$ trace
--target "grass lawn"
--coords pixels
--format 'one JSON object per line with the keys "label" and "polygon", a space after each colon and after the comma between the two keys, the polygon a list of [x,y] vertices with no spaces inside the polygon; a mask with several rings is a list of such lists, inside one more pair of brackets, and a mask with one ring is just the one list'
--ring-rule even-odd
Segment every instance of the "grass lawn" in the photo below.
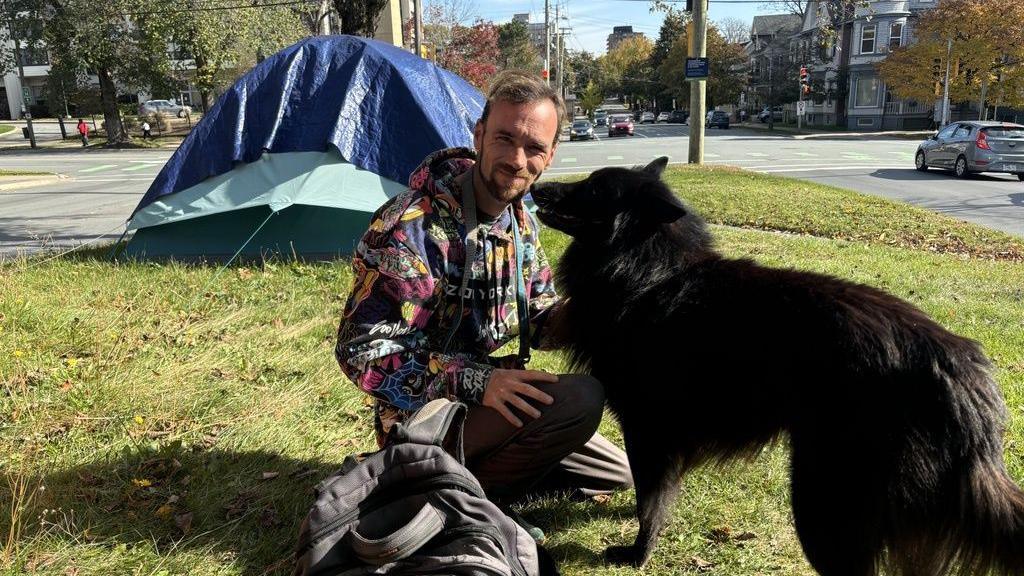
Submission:
{"label": "grass lawn", "polygon": [[[65,574],[287,574],[298,525],[312,500],[311,487],[338,467],[347,454],[375,447],[367,398],[342,377],[331,355],[338,318],[353,278],[347,262],[308,264],[278,262],[230,267],[105,262],[100,249],[51,261],[18,260],[0,266],[0,573]],[[952,330],[980,341],[993,360],[1012,415],[1005,448],[1012,476],[1024,479],[1024,241],[892,202],[813,184],[728,169],[681,167],[668,170],[667,179],[710,223],[722,251],[770,264],[826,272],[886,289],[917,304]],[[786,446],[776,446],[752,462],[692,473],[646,574],[810,575],[790,523]],[[636,530],[631,492],[604,502],[574,503],[545,498],[526,505],[524,514],[548,531],[548,545],[568,575],[633,574],[637,571],[603,565],[600,555],[606,545],[631,542]],[[543,240],[554,264],[566,246],[566,237],[546,230]],[[554,353],[537,353],[534,367],[557,371],[562,360]],[[604,422],[603,431],[618,439],[613,421]]]}
{"label": "grass lawn", "polygon": [[16,129],[17,127],[18,126],[7,124],[0,124],[0,135],[10,132]]}
{"label": "grass lawn", "polygon": [[48,172],[32,171],[28,170],[6,169],[0,168],[0,177],[9,176],[20,176],[43,175],[47,175],[52,174]]}

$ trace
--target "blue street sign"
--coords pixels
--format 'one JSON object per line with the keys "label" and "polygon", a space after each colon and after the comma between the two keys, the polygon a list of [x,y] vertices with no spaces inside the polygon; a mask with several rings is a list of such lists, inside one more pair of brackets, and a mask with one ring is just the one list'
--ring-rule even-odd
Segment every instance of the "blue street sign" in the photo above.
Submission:
{"label": "blue street sign", "polygon": [[685,76],[686,80],[706,80],[709,75],[709,61],[707,57],[699,58],[687,57],[685,65]]}

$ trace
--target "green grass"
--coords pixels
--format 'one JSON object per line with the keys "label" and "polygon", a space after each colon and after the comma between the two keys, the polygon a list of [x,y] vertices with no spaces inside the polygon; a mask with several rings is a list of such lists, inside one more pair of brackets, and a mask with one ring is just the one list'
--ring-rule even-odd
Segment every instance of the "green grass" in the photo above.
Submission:
{"label": "green grass", "polygon": [[13,131],[17,128],[17,126],[9,124],[0,124],[0,135]]}
{"label": "green grass", "polygon": [[[218,267],[139,263],[108,264],[97,250],[50,261],[20,260],[0,265],[0,476],[0,572],[48,574],[287,574],[298,524],[312,500],[311,487],[338,467],[346,454],[374,448],[370,409],[364,396],[342,377],[331,355],[338,318],[353,277],[346,262],[318,264],[274,263],[234,267],[218,274]],[[728,169],[670,169],[666,178],[710,221],[721,250],[732,256],[749,256],[767,264],[826,272],[882,287],[917,304],[952,330],[980,341],[995,362],[1011,415],[1006,451],[1012,476],[1024,481],[1024,270],[1022,241],[897,204],[815,185]],[[692,473],[646,574],[811,574],[790,526],[786,447],[768,448],[757,461]],[[606,545],[630,542],[636,530],[630,492],[601,503],[543,499],[526,506],[526,515],[548,531],[548,544],[568,575],[635,574],[634,570],[604,566],[599,555]],[[567,245],[565,236],[545,230],[543,240],[554,263]],[[554,353],[537,353],[533,366],[557,371],[562,360]],[[605,421],[603,432],[618,439],[613,422]]]}
{"label": "green grass", "polygon": [[6,169],[0,168],[0,177],[7,176],[19,176],[42,175],[49,175],[52,173],[46,172],[25,170],[11,169]]}

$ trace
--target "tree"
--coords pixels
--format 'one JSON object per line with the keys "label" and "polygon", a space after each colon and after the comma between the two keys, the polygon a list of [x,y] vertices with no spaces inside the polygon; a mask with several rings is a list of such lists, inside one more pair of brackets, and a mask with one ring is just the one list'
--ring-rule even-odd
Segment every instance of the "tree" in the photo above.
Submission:
{"label": "tree", "polygon": [[[739,45],[728,43],[716,27],[712,26],[708,28],[707,41],[707,54],[710,64],[706,95],[709,109],[720,104],[736,103],[747,79],[742,67],[745,62],[745,54]],[[685,61],[688,56],[688,46],[687,37],[685,33],[676,40],[668,56],[657,72],[660,82],[667,87],[670,95],[680,101],[688,101],[691,87],[685,78]]]}
{"label": "tree", "polygon": [[590,80],[580,96],[579,104],[585,114],[592,117],[593,113],[604,101],[604,96],[597,84]]}
{"label": "tree", "polygon": [[76,2],[72,0],[39,0],[33,7],[39,19],[45,22],[41,34],[49,50],[52,63],[66,70],[90,71],[99,81],[101,106],[109,145],[121,145],[131,140],[123,126],[117,104],[117,87],[133,88],[148,84],[148,72],[165,66],[166,50],[156,42],[145,23],[133,20],[132,16],[146,11],[148,4],[138,0],[108,0],[97,3]]}
{"label": "tree", "polygon": [[166,12],[155,25],[161,28],[163,40],[179,47],[176,74],[182,78],[190,74],[196,87],[200,93],[203,112],[208,111],[213,105],[215,92],[234,81],[239,74],[253,65],[260,55],[271,54],[301,38],[306,33],[300,13],[283,6],[266,6],[258,4],[227,10],[192,11],[176,9],[180,4],[180,0],[161,0],[153,5],[162,6]]}
{"label": "tree", "polygon": [[599,76],[599,67],[596,59],[591,53],[584,50],[568,50],[564,57],[566,61],[566,68],[572,70],[572,80],[566,79],[566,85],[570,87],[569,92],[578,92],[584,90],[593,82],[596,86]]}
{"label": "tree", "polygon": [[1017,0],[943,0],[935,9],[926,13],[919,19],[915,32],[917,43],[897,49],[878,66],[881,77],[898,97],[926,102],[933,101],[941,95],[941,84],[944,80],[947,60],[947,42],[952,39],[949,92],[951,102],[980,99],[984,110],[989,100],[998,106],[1024,106],[1024,33],[1019,24],[1024,18],[1024,6]]}
{"label": "tree", "polygon": [[644,36],[633,36],[622,41],[612,50],[598,59],[601,73],[601,87],[606,94],[617,93],[621,95],[626,95],[627,83],[634,83],[638,80],[651,81],[650,77],[646,78],[629,75],[631,74],[644,73],[640,69],[646,65],[653,48],[652,42]]}
{"label": "tree", "polygon": [[[648,61],[649,68],[654,72],[655,79],[658,83],[653,87],[654,97],[658,102],[670,102],[675,93],[665,84],[661,80],[656,72],[669,55],[673,46],[680,37],[685,35],[689,15],[684,12],[667,12]],[[660,108],[667,109],[666,105]]]}
{"label": "tree", "polygon": [[481,90],[486,90],[490,80],[497,71],[499,59],[501,55],[498,45],[498,27],[490,22],[479,21],[471,27],[455,26],[452,31],[451,38],[446,48],[437,54],[437,64],[459,75]]}
{"label": "tree", "polygon": [[339,34],[345,34],[370,37],[374,37],[376,30],[376,18],[387,4],[387,0],[333,0],[334,7],[339,17],[340,25]]}
{"label": "tree", "polygon": [[456,28],[466,28],[474,19],[475,6],[471,0],[438,0],[426,8],[423,20],[423,37],[425,42],[431,46],[436,54],[441,54],[448,50],[449,46],[453,39]]}
{"label": "tree", "polygon": [[726,17],[717,21],[714,25],[726,42],[731,43],[743,43],[750,40],[750,31],[751,27],[744,21],[738,18],[732,17]]}
{"label": "tree", "polygon": [[528,29],[525,23],[514,20],[498,27],[498,46],[500,51],[499,66],[503,69],[517,69],[539,74],[542,68],[541,58],[536,49],[531,43]]}

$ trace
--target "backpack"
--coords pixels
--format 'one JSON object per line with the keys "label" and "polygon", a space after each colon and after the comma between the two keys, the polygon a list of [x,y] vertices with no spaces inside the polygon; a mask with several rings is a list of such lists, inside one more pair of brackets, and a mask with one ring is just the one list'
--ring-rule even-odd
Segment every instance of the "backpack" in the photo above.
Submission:
{"label": "backpack", "polygon": [[557,574],[557,569],[531,536],[486,497],[477,479],[463,466],[462,427],[466,412],[465,405],[440,398],[425,405],[406,422],[394,425],[386,447],[373,454],[347,457],[339,473],[324,480],[316,487],[316,501],[300,528],[295,576],[335,576],[441,574],[460,576],[530,576]]}

